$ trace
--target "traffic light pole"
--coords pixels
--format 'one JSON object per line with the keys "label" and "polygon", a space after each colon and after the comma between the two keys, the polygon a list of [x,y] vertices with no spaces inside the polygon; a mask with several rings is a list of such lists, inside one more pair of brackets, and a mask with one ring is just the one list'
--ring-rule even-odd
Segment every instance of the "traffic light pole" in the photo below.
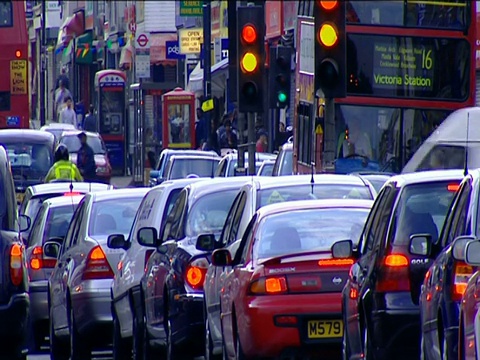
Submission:
{"label": "traffic light pole", "polygon": [[[325,108],[324,127],[325,125],[324,134],[324,157],[323,161],[326,166],[322,166],[326,172],[333,168],[335,159],[337,154],[335,154],[336,150],[335,127],[335,103],[333,98],[325,98]],[[316,165],[322,165],[321,163]]]}
{"label": "traffic light pole", "polygon": [[250,113],[246,113],[248,120],[248,175],[256,175],[256,158],[255,154],[256,148],[256,144],[255,121],[255,113]]}
{"label": "traffic light pole", "polygon": [[[205,101],[211,98],[211,33],[211,4],[210,0],[205,0],[203,6],[203,23],[204,43],[203,47],[204,65],[203,81],[204,95],[204,101]],[[207,133],[210,138],[210,136],[212,131],[217,129],[211,129],[211,123],[210,110],[204,113],[206,125]]]}
{"label": "traffic light pole", "polygon": [[46,107],[45,109],[46,96],[45,92],[46,92],[45,86],[46,80],[46,22],[46,11],[47,1],[43,0],[42,3],[41,32],[40,55],[41,62],[40,83],[40,118],[40,122],[41,126],[46,125]]}

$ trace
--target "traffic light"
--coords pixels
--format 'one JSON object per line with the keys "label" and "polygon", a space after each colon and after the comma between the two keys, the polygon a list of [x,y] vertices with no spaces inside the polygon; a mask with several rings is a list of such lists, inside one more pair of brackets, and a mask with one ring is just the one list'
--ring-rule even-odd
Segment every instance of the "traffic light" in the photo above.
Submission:
{"label": "traffic light", "polygon": [[326,98],[344,98],[346,95],[346,49],[346,1],[342,0],[316,0],[314,9],[315,25],[315,90],[322,89]]}
{"label": "traffic light", "polygon": [[237,11],[237,23],[238,29],[237,33],[239,37],[238,44],[238,54],[239,58],[238,75],[238,90],[239,88],[238,104],[240,112],[263,112],[263,84],[264,64],[265,60],[264,51],[265,24],[263,7],[257,6],[248,6],[246,7],[239,7]]}
{"label": "traffic light", "polygon": [[275,48],[271,48],[270,54],[269,87],[271,92],[269,97],[270,99],[270,108],[284,108],[289,105],[290,101],[291,73],[291,65],[292,51],[291,47],[279,46]]}

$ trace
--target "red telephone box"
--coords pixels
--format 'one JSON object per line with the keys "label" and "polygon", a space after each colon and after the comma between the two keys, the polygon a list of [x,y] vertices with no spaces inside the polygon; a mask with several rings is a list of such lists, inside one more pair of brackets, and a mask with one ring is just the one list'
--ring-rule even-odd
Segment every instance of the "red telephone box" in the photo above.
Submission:
{"label": "red telephone box", "polygon": [[195,106],[195,96],[193,92],[186,91],[180,88],[176,88],[162,96],[163,108],[163,123],[162,140],[164,148],[183,149],[195,149],[195,119],[196,115]]}

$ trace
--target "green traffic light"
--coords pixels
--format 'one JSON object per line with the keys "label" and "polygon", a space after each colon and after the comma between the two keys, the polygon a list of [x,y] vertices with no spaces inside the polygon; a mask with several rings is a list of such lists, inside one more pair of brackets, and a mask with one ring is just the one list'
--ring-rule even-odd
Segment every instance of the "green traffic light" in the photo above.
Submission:
{"label": "green traffic light", "polygon": [[280,92],[279,94],[278,92],[278,100],[281,104],[282,103],[286,102],[287,98],[287,96],[284,92]]}

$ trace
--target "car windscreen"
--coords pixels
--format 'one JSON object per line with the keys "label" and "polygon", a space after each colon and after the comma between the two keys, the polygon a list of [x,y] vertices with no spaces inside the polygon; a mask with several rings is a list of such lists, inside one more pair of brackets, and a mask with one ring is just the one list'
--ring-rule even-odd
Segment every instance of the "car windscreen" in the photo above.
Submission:
{"label": "car windscreen", "polygon": [[34,220],[44,201],[50,198],[61,196],[65,193],[63,192],[59,192],[61,193],[51,193],[40,195],[34,196],[30,198],[25,207],[25,210],[24,215],[25,215],[29,216],[32,221]]}
{"label": "car windscreen", "polygon": [[306,251],[328,251],[336,241],[352,239],[354,246],[357,244],[370,209],[358,208],[326,208],[324,209],[308,209],[294,210],[268,216],[260,222],[259,229],[255,236],[254,253],[254,258],[265,258]]}
{"label": "car windscreen", "polygon": [[320,199],[373,199],[371,192],[367,186],[350,185],[340,184],[314,184],[312,189],[312,184],[307,184],[303,185],[292,185],[259,190],[257,194],[257,209],[266,205],[288,201]]}
{"label": "car windscreen", "polygon": [[[227,176],[230,177],[235,176],[235,169],[237,168],[238,164],[238,160],[234,159],[236,160],[231,160],[231,163],[229,167]],[[260,162],[256,162],[255,169],[256,174],[258,174],[258,171],[262,163]],[[249,165],[248,160],[249,159],[245,159],[244,163],[244,167],[248,170]]]}
{"label": "car windscreen", "polygon": [[217,167],[219,160],[214,158],[210,159],[196,158],[190,158],[186,159],[176,159],[174,160],[170,170],[170,174],[167,175],[169,180],[186,178],[189,175],[196,175],[199,177],[209,177],[213,176]]}
{"label": "car windscreen", "polygon": [[437,241],[441,232],[457,186],[450,186],[453,184],[458,186],[458,182],[451,181],[449,182],[434,182],[408,185],[403,190],[394,214],[393,245],[408,245],[412,234],[431,234],[433,243]]}
{"label": "car windscreen", "polygon": [[433,170],[444,169],[463,169],[465,164],[465,146],[457,146],[442,144],[436,145],[428,152],[419,165],[417,171]]}
{"label": "car windscreen", "polygon": [[266,163],[268,164],[264,164],[261,170],[261,173],[257,174],[260,176],[272,176],[274,164],[272,163]]}
{"label": "car windscreen", "polygon": [[70,205],[52,208],[50,209],[46,219],[43,235],[42,243],[44,243],[50,239],[55,238],[65,238],[70,222],[76,209],[79,204],[73,203]]}
{"label": "car windscreen", "polygon": [[210,233],[219,234],[221,231],[233,201],[238,192],[238,188],[233,190],[229,190],[221,191],[205,195],[201,197],[194,203],[189,211],[187,218],[187,222],[185,232],[187,236],[196,238],[200,234]]}
{"label": "car windscreen", "polygon": [[[64,144],[68,149],[70,153],[76,153],[80,150],[81,144],[79,138],[75,135],[66,135],[62,136],[59,142]],[[100,138],[101,137],[95,136],[87,135],[87,143],[92,149],[95,154],[105,154],[105,148],[103,143]]]}
{"label": "car windscreen", "polygon": [[19,176],[28,179],[26,180],[33,179],[38,177],[42,179],[46,174],[53,163],[53,155],[52,150],[53,144],[45,143],[13,142],[3,142],[1,143],[6,149],[14,177],[15,179]]}
{"label": "car windscreen", "polygon": [[89,236],[93,237],[98,236],[106,236],[112,234],[123,234],[127,238],[137,211],[143,196],[136,196],[138,197],[124,198],[115,198],[107,200],[98,201],[93,204],[90,217],[88,232]]}
{"label": "car windscreen", "polygon": [[279,175],[284,176],[293,174],[293,150],[284,150],[284,151],[283,155],[281,159],[281,163],[279,166]]}

